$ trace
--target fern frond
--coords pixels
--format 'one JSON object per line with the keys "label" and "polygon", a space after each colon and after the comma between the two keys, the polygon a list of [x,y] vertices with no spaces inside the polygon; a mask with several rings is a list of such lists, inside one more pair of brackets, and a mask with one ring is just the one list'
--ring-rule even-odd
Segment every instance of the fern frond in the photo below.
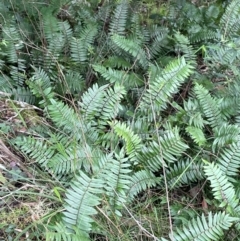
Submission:
{"label": "fern frond", "polygon": [[121,216],[121,211],[123,204],[127,202],[126,192],[129,190],[129,186],[131,179],[131,173],[132,171],[130,167],[129,159],[124,157],[125,153],[124,148],[117,153],[115,151],[115,158],[113,158],[111,154],[105,157],[99,159],[99,167],[98,171],[94,170],[94,174],[100,179],[105,181],[105,185],[104,188],[108,202],[112,211],[119,216]]}
{"label": "fern frond", "polygon": [[240,148],[238,144],[232,143],[230,146],[223,149],[221,149],[219,158],[218,159],[218,165],[219,167],[225,175],[230,176],[236,176],[239,174],[240,160]]}
{"label": "fern frond", "polygon": [[142,147],[142,149],[138,156],[139,159],[141,164],[143,164],[152,171],[158,171],[162,166],[163,165],[168,165],[168,163],[175,162],[179,156],[180,156],[185,152],[188,147],[182,140],[179,134],[179,130],[176,128],[170,131],[169,131],[162,136],[160,138],[160,144],[154,141],[153,142],[149,142],[148,145]]}
{"label": "fern frond", "polygon": [[73,60],[74,61],[79,64],[79,63],[82,64],[88,60],[88,54],[90,46],[92,46],[93,43],[96,36],[98,32],[97,26],[92,24],[87,24],[87,25],[80,33],[78,38],[73,37],[71,43],[71,56]]}
{"label": "fern frond", "polygon": [[234,125],[225,123],[223,123],[220,128],[214,128],[214,139],[212,147],[214,151],[218,148],[229,145],[230,144],[238,142],[239,138],[239,136],[238,136],[240,132],[239,127],[238,125]]}
{"label": "fern frond", "polygon": [[164,45],[164,41],[166,40],[168,32],[168,29],[162,28],[153,28],[153,36],[150,37],[152,37],[152,41],[148,47],[150,54],[149,58],[150,57],[152,60],[155,57],[159,56],[162,51],[163,53]]}
{"label": "fern frond", "polygon": [[181,159],[177,162],[173,164],[175,165],[169,167],[166,171],[166,175],[167,179],[170,189],[183,186],[183,185],[187,185],[190,183],[196,182],[203,179],[204,178],[203,165],[202,163],[198,161],[194,161],[194,162],[188,159],[186,160]]}
{"label": "fern frond", "polygon": [[93,65],[94,70],[100,73],[102,77],[111,83],[116,83],[119,85],[123,85],[126,89],[127,90],[131,89],[131,91],[133,87],[141,86],[143,85],[143,81],[141,78],[141,77],[134,73],[128,73],[124,71],[112,69],[113,68],[108,68],[108,69],[101,65]]}
{"label": "fern frond", "polygon": [[237,62],[239,58],[239,52],[237,48],[238,47],[231,47],[226,44],[222,44],[222,43],[220,44],[216,44],[213,46],[209,46],[208,49],[208,55],[205,59],[210,61],[219,62],[220,65],[219,65],[218,69],[222,71],[221,68],[223,69],[226,68],[227,65],[229,69],[234,68],[234,64],[232,64]]}
{"label": "fern frond", "polygon": [[220,201],[221,202],[220,207],[225,207],[227,204],[227,209],[230,214],[234,215],[234,208],[238,205],[239,201],[236,197],[233,185],[230,183],[227,177],[217,165],[213,163],[207,163],[204,167],[204,171],[207,177],[207,178],[211,183],[211,185],[213,193],[215,199]]}
{"label": "fern frond", "polygon": [[100,179],[97,179],[93,177],[89,177],[80,170],[79,173],[76,177],[74,181],[70,184],[70,188],[67,189],[66,194],[65,202],[66,202],[64,214],[63,221],[69,229],[74,230],[74,228],[78,228],[86,236],[91,231],[91,227],[93,222],[93,220],[91,216],[97,214],[97,212],[94,207],[100,204],[101,199],[98,195],[103,193],[104,184],[104,180]]}
{"label": "fern frond", "polygon": [[103,66],[112,68],[129,69],[131,66],[131,64],[124,58],[120,56],[112,55],[114,56],[110,56],[104,61]]}
{"label": "fern frond", "polygon": [[138,61],[145,70],[148,67],[149,63],[145,52],[137,42],[131,39],[128,39],[122,36],[115,34],[114,34],[111,39],[117,46],[128,53],[133,57],[134,57],[134,61]]}
{"label": "fern frond", "polygon": [[142,26],[139,14],[132,14],[131,17],[131,26],[130,31],[132,36],[133,36],[142,43],[146,44],[149,40],[149,36],[150,37],[148,29],[147,29]]}
{"label": "fern frond", "polygon": [[203,110],[203,112],[207,118],[211,126],[214,128],[222,125],[223,121],[220,110],[218,106],[218,100],[212,97],[207,89],[205,89],[202,85],[196,84],[194,88],[197,98],[199,101],[200,102],[200,106]]}
{"label": "fern frond", "polygon": [[187,126],[189,127],[186,127],[186,130],[189,135],[190,135],[194,142],[200,146],[204,145],[206,143],[206,139],[204,134],[202,130],[199,128],[191,126]]}
{"label": "fern frond", "polygon": [[65,79],[66,83],[63,83],[62,86],[62,90],[67,92],[68,94],[69,90],[71,94],[73,94],[77,92],[82,92],[85,86],[85,81],[81,74],[79,72],[71,70],[68,70],[65,76]]}
{"label": "fern frond", "polygon": [[53,148],[43,139],[38,139],[38,140],[32,137],[19,137],[14,140],[12,140],[12,142],[18,150],[29,156],[30,158],[35,160],[37,162],[44,168],[48,169],[48,164],[49,160],[53,157],[54,153],[54,148]]}
{"label": "fern frond", "polygon": [[184,58],[183,58],[173,61],[165,68],[161,74],[157,76],[153,82],[149,84],[149,89],[145,92],[142,100],[140,104],[140,109],[152,110],[148,107],[152,105],[153,111],[157,113],[162,110],[165,109],[169,100],[178,90],[180,86],[192,72],[192,67],[185,62]]}
{"label": "fern frond", "polygon": [[109,120],[115,118],[118,113],[118,112],[121,108],[120,102],[123,97],[125,94],[125,90],[123,86],[118,84],[117,84],[112,88],[111,89],[109,85],[105,85],[100,87],[96,84],[89,88],[87,92],[84,93],[82,97],[82,101],[78,103],[80,105],[82,109],[83,117],[87,120],[97,121],[93,118],[97,118],[100,120]]}
{"label": "fern frond", "polygon": [[137,155],[137,154],[141,149],[142,146],[140,137],[138,135],[134,134],[132,130],[125,124],[127,123],[114,122],[111,124],[113,129],[119,137],[123,138],[126,143],[126,152],[130,157],[131,158]]}
{"label": "fern frond", "polygon": [[181,231],[178,227],[176,232],[174,232],[172,240],[179,241],[183,241],[200,240],[202,241],[217,240],[224,235],[224,230],[227,230],[239,219],[231,217],[227,214],[224,213],[226,212],[219,212],[214,215],[210,212],[209,211],[208,218],[207,220],[203,213],[200,219],[200,217],[189,222],[187,226],[186,227],[185,225]]}
{"label": "fern frond", "polygon": [[58,33],[59,33],[60,29],[59,26],[60,28],[59,22],[56,17],[55,17],[47,12],[43,15],[43,30],[45,38],[49,41],[50,41],[55,38]]}
{"label": "fern frond", "polygon": [[92,45],[96,36],[98,32],[97,25],[93,24],[87,24],[85,28],[80,32],[80,38],[83,43],[88,47]]}
{"label": "fern frond", "polygon": [[2,89],[2,91],[6,92],[7,93],[11,93],[12,91],[13,85],[14,87],[14,81],[8,76],[4,74],[1,74],[0,77],[0,85]]}
{"label": "fern frond", "polygon": [[190,37],[191,44],[192,43],[197,43],[202,41],[219,39],[220,37],[218,32],[214,30],[206,29],[202,29],[196,33],[192,34]]}
{"label": "fern frond", "polygon": [[65,44],[69,45],[70,42],[72,37],[73,33],[72,29],[68,21],[65,21],[57,23],[59,24],[59,27],[61,33],[62,33],[64,40]]}
{"label": "fern frond", "polygon": [[101,65],[93,65],[93,69],[98,72],[107,80],[111,83],[119,82],[117,83],[122,84],[120,83],[124,82],[124,76],[126,80],[127,74],[123,71],[117,70],[111,69],[113,68],[108,68],[108,69]]}
{"label": "fern frond", "polygon": [[97,139],[98,135],[94,128],[90,128],[90,123],[84,123],[78,114],[74,112],[73,108],[71,108],[67,105],[62,102],[52,99],[51,98],[50,103],[52,103],[47,106],[47,113],[51,119],[55,124],[58,128],[62,128],[62,130],[66,133],[70,134],[74,133],[75,138],[79,140],[81,140],[82,139],[84,134],[86,135],[85,138],[90,138],[91,142]]}
{"label": "fern frond", "polygon": [[111,35],[115,34],[124,35],[125,33],[126,25],[128,14],[128,7],[129,9],[128,3],[126,0],[122,0],[117,6],[114,11],[114,15],[111,20],[110,25],[110,31]]}
{"label": "fern frond", "polygon": [[63,241],[61,240],[68,241],[80,241],[78,240],[85,241],[89,241],[91,240],[78,229],[74,228],[74,233],[69,231],[66,226],[62,223],[56,223],[56,225],[52,227],[51,226],[51,231],[47,231],[46,234],[46,241]]}
{"label": "fern frond", "polygon": [[99,87],[98,87],[97,83],[90,88],[82,95],[82,99],[80,103],[79,101],[79,104],[83,111],[83,114],[84,118],[89,119],[91,119],[97,114],[102,102],[104,98],[104,91],[107,87],[107,85],[106,85]]}
{"label": "fern frond", "polygon": [[126,93],[124,86],[117,83],[116,83],[113,88],[110,88],[106,89],[105,93],[104,100],[101,104],[101,106],[98,111],[101,120],[107,120],[112,119],[116,117],[121,107],[120,103],[122,98],[123,98]]}
{"label": "fern frond", "polygon": [[36,97],[35,99],[35,97],[28,88],[26,88],[18,86],[17,88],[11,90],[12,97],[15,101],[16,100],[29,103],[30,104],[35,104]]}
{"label": "fern frond", "polygon": [[50,100],[54,98],[54,92],[53,92],[51,87],[49,87],[50,85],[50,83],[46,81],[48,79],[37,79],[35,80],[33,75],[33,77],[32,79],[28,81],[28,85],[30,88],[30,89],[34,96],[35,96],[42,99],[39,103],[41,105],[45,107],[48,104],[50,104]]}
{"label": "fern frond", "polygon": [[71,43],[71,56],[73,61],[79,64],[86,62],[88,58],[87,57],[87,52],[88,54],[86,43],[81,39],[73,37]]}
{"label": "fern frond", "polygon": [[[31,78],[31,81],[35,82],[35,81],[39,83],[39,85],[40,85],[41,83],[41,87],[39,86],[38,87],[41,89],[45,89],[51,86],[51,82],[47,72],[41,68],[37,68],[33,66],[34,72]],[[37,97],[41,97],[42,92],[40,89],[39,94],[37,91],[34,91],[34,93]]]}
{"label": "fern frond", "polygon": [[204,121],[202,116],[199,104],[196,99],[193,99],[189,98],[188,101],[184,101],[184,109],[186,113],[186,114],[189,118],[189,125],[192,126],[192,125],[196,127],[197,128],[202,129],[204,125],[205,124],[208,122]]}
{"label": "fern frond", "polygon": [[143,191],[145,191],[149,188],[155,187],[157,185],[162,181],[162,178],[160,177],[156,177],[152,172],[145,170],[140,170],[142,171],[135,172],[133,176],[131,177],[131,181],[127,195],[130,200],[131,200],[138,194]]}
{"label": "fern frond", "polygon": [[56,175],[67,175],[76,171],[80,169],[81,168],[85,158],[82,154],[80,145],[78,146],[76,142],[75,143],[74,138],[70,138],[65,136],[52,135],[52,139],[54,138],[56,143],[52,143],[52,148],[56,149],[55,150],[55,153],[48,162],[48,166],[52,172]]}
{"label": "fern frond", "polygon": [[76,141],[73,137],[67,137],[64,135],[58,135],[51,133],[47,133],[51,136],[47,141],[44,139],[42,140],[31,137],[16,138],[13,142],[16,148],[25,154],[36,162],[42,167],[52,174],[56,176],[61,176],[68,175],[78,170],[83,166],[85,170],[89,170],[91,161],[90,150],[87,154],[87,147],[82,147],[82,145],[78,145]]}
{"label": "fern frond", "polygon": [[[236,108],[238,100],[236,100],[238,99],[232,96],[228,97],[227,96],[222,99],[224,100],[219,103],[221,114],[223,117],[225,121],[229,119],[233,116],[236,116],[237,114],[237,108]],[[230,92],[229,94],[231,95]]]}
{"label": "fern frond", "polygon": [[183,54],[183,55],[187,62],[189,62],[195,65],[196,65],[196,56],[195,52],[193,48],[190,44],[190,43],[189,39],[185,36],[179,33],[175,33],[174,36],[176,43],[175,47],[178,54]]}
{"label": "fern frond", "polygon": [[220,22],[222,35],[223,35],[223,40],[226,40],[229,36],[237,34],[240,28],[239,24],[238,24],[240,20],[239,12],[240,8],[240,4],[239,0],[233,0],[227,7],[226,11],[225,12],[221,18]]}

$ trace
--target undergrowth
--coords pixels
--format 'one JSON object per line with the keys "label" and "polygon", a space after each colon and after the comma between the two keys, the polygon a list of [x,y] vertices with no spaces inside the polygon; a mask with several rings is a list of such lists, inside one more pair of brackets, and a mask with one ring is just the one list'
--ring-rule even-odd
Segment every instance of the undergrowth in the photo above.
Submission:
{"label": "undergrowth", "polygon": [[58,0],[33,2],[29,0],[3,0],[0,4],[1,29],[0,34],[0,121],[0,195],[0,240],[45,240],[49,241],[104,240],[170,240],[174,241],[201,240],[238,240],[240,211],[239,206],[239,178],[240,154],[239,150],[240,120],[239,23],[240,1],[144,1],[78,1]]}

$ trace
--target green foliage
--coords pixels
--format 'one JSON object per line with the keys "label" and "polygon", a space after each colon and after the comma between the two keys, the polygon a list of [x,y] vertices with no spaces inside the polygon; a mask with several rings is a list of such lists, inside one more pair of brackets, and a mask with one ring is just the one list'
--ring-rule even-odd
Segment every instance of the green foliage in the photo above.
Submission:
{"label": "green foliage", "polygon": [[223,35],[223,40],[225,40],[230,37],[234,36],[239,30],[239,26],[237,23],[239,19],[239,15],[238,13],[240,8],[239,3],[239,1],[232,1],[227,7],[225,12],[222,17],[220,22],[221,30],[221,31]]}
{"label": "green foliage", "polygon": [[206,90],[203,86],[196,84],[195,89],[194,88],[197,97],[203,110],[203,112],[209,122],[209,123],[213,128],[215,127],[219,127],[222,123],[223,122],[220,111],[218,105],[217,100],[211,97],[208,90]]}
{"label": "green foliage", "polygon": [[191,240],[219,240],[220,237],[224,235],[223,229],[224,230],[228,229],[232,226],[233,222],[238,220],[232,217],[231,217],[227,214],[219,212],[214,215],[210,212],[208,216],[208,221],[203,214],[200,219],[199,217],[195,220],[189,222],[188,226],[183,228],[183,230],[177,230],[177,231],[172,240],[184,241]]}
{"label": "green foliage", "polygon": [[187,184],[196,182],[204,179],[203,164],[199,161],[184,160],[180,160],[180,161],[175,163],[174,165],[169,167],[166,172],[167,181],[170,188],[171,189],[178,187],[183,186]]}
{"label": "green foliage", "polygon": [[[240,158],[239,149],[240,100],[239,65],[239,0],[224,5],[218,1],[206,4],[187,1],[148,1],[141,3],[137,0],[127,1],[51,1],[39,0],[36,7],[32,1],[4,1],[0,5],[0,16],[2,20],[0,49],[1,95],[39,106],[45,121],[33,127],[25,124],[23,132],[16,128],[11,131],[11,119],[5,111],[0,116],[4,121],[1,130],[15,149],[28,157],[31,163],[57,182],[45,187],[50,189],[48,197],[56,193],[59,201],[56,211],[41,218],[44,240],[87,240],[95,239],[114,240],[128,236],[128,240],[158,240],[166,240],[169,232],[170,240],[232,240],[231,235],[238,235],[240,214],[238,178]],[[169,218],[165,229],[160,230],[140,220],[148,220],[151,224]],[[201,186],[201,190],[190,200],[190,188],[197,184]],[[170,215],[176,220],[186,220],[186,212],[193,219],[189,222],[171,222]],[[178,203],[182,205],[185,212],[170,212],[177,209]],[[200,202],[208,202],[208,208],[199,206]],[[142,201],[151,198],[151,204],[144,205]],[[22,108],[18,107],[15,115],[21,114]],[[132,236],[137,233],[144,233],[142,237]],[[154,199],[153,192],[162,197]],[[163,218],[158,215],[164,209]],[[136,214],[132,214],[135,209],[140,211]],[[131,224],[125,220],[134,220]],[[0,102],[5,108],[4,101]]]}
{"label": "green foliage", "polygon": [[186,129],[186,130],[193,140],[197,144],[200,146],[205,144],[206,143],[206,139],[202,130],[199,128],[191,126],[188,126]]}
{"label": "green foliage", "polygon": [[[154,82],[149,82],[149,89],[144,93],[143,98],[140,105],[141,109],[146,111],[160,113],[158,112],[166,108],[169,98],[175,94],[178,90],[180,86],[186,79],[190,75],[192,67],[186,63],[184,58],[181,58],[170,63],[161,73],[157,73]],[[151,106],[151,109],[148,109],[147,106]]]}
{"label": "green foliage", "polygon": [[114,14],[111,21],[110,26],[110,32],[112,35],[115,34],[124,35],[125,33],[127,20],[129,7],[128,4],[129,3],[125,0],[124,1],[120,1],[120,4],[118,4],[114,11]]}
{"label": "green foliage", "polygon": [[238,171],[240,163],[239,162],[239,149],[238,144],[233,143],[233,144],[228,147],[221,150],[219,159],[218,160],[219,167],[225,175],[229,176],[229,177],[238,175]]}
{"label": "green foliage", "polygon": [[81,171],[78,176],[76,176],[75,180],[70,186],[66,194],[66,211],[64,212],[64,216],[63,220],[69,228],[75,227],[79,228],[83,232],[89,232],[91,229],[91,225],[90,223],[94,220],[90,216],[97,213],[93,207],[99,205],[101,199],[95,194],[101,194],[104,184],[103,180],[95,178],[90,178]]}
{"label": "green foliage", "polygon": [[113,123],[113,129],[119,137],[121,137],[125,140],[126,144],[126,152],[129,156],[136,155],[141,149],[141,139],[131,131],[131,129],[127,127],[125,123]]}
{"label": "green foliage", "polygon": [[228,206],[227,208],[230,213],[230,214],[234,215],[233,210],[238,204],[239,200],[236,198],[235,193],[233,186],[228,180],[227,176],[225,176],[219,167],[213,163],[214,164],[209,164],[205,166],[205,172],[207,176],[207,178],[211,183],[211,185],[213,193],[215,199],[220,201],[220,207]]}

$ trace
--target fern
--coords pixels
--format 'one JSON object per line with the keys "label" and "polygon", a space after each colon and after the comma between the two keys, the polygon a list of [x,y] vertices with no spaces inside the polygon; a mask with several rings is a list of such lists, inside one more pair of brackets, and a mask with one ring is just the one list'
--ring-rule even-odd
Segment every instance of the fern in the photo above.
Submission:
{"label": "fern", "polygon": [[77,125],[81,125],[78,116],[75,114],[73,109],[68,107],[68,106],[61,102],[51,99],[51,105],[48,105],[48,112],[50,116],[56,125],[62,128],[66,131],[71,133],[75,129]]}
{"label": "fern", "polygon": [[141,64],[142,68],[146,69],[148,66],[149,65],[148,60],[146,54],[139,44],[134,41],[135,40],[130,39],[126,39],[125,37],[115,34],[112,37],[112,41],[119,47],[134,57],[135,61],[137,61]]}
{"label": "fern", "polygon": [[209,93],[202,85],[196,84],[194,90],[196,94],[198,100],[199,100],[201,108],[203,109],[203,113],[204,113],[208,120],[210,125],[214,128],[215,127],[219,127],[223,122],[223,121],[220,110],[219,111],[218,103],[217,99],[213,98]]}
{"label": "fern", "polygon": [[212,147],[215,152],[215,149],[221,147],[226,146],[233,143],[238,141],[239,137],[238,136],[239,132],[239,128],[237,125],[233,125],[229,124],[228,125],[224,123],[219,129],[214,129],[215,138]]}
{"label": "fern", "polygon": [[89,23],[88,23],[84,29],[79,33],[78,38],[77,37],[73,37],[71,41],[71,57],[75,64],[84,64],[88,59],[88,53],[89,55],[90,51],[94,51],[93,43],[96,36],[98,32],[97,26],[95,24]]}
{"label": "fern", "polygon": [[52,139],[52,150],[54,146],[55,152],[55,154],[50,158],[48,162],[48,166],[52,171],[55,175],[68,175],[72,173],[81,168],[83,163],[84,163],[84,156],[81,151],[81,147],[80,145],[79,147],[72,137],[70,141],[70,139],[64,136],[54,136],[53,134]]}
{"label": "fern", "polygon": [[115,34],[124,35],[125,33],[127,19],[128,11],[128,2],[124,0],[125,1],[121,1],[120,4],[119,3],[115,9],[114,14],[114,15],[111,20],[110,25],[110,32],[112,35]]}
{"label": "fern", "polygon": [[20,137],[12,141],[12,142],[17,148],[19,150],[30,157],[32,159],[33,159],[41,165],[42,167],[47,169],[48,171],[48,164],[49,160],[53,157],[54,153],[54,149],[49,146],[49,145],[44,139],[40,140],[36,140],[35,138],[31,137],[24,137],[20,138]]}
{"label": "fern", "polygon": [[152,59],[159,56],[162,53],[164,53],[164,44],[167,38],[169,31],[169,29],[168,28],[160,27],[156,25],[152,26],[151,25],[150,32],[150,39],[149,44],[151,45],[146,47],[148,48],[147,51],[149,48],[150,56],[148,56]]}
{"label": "fern", "polygon": [[87,24],[85,28],[80,32],[80,38],[84,44],[88,47],[92,45],[96,36],[98,32],[97,26],[93,24]]}
{"label": "fern", "polygon": [[193,33],[190,37],[191,44],[192,43],[201,42],[205,40],[205,41],[208,40],[218,40],[220,38],[219,33],[215,30],[203,28],[204,29],[202,29],[196,33]]}
{"label": "fern", "polygon": [[194,219],[194,220],[190,222],[187,226],[183,226],[183,230],[176,229],[178,230],[172,235],[175,236],[171,239],[174,240],[179,241],[202,240],[206,241],[211,240],[217,240],[224,235],[224,230],[228,230],[234,223],[237,219],[229,216],[229,215],[224,212],[220,212],[213,215],[212,212],[209,212],[208,219],[202,214],[201,218]]}
{"label": "fern", "polygon": [[6,42],[5,49],[8,59],[10,63],[18,63],[19,61],[18,51],[22,51],[20,50],[23,49],[24,45],[24,43],[19,32],[17,28],[13,26],[7,26],[2,29],[3,33],[3,36]]}
{"label": "fern", "polygon": [[233,35],[237,33],[239,29],[239,25],[238,23],[240,19],[239,18],[239,9],[240,5],[239,4],[239,0],[234,0],[228,5],[226,10],[221,19],[220,23],[221,27],[221,31],[223,35],[223,40],[227,40],[225,39],[229,37],[229,35]]}
{"label": "fern", "polygon": [[[111,206],[112,211],[114,211],[117,215],[121,215],[118,209],[122,206],[122,203],[126,202],[125,190],[128,190],[130,181],[129,173],[131,172],[130,166],[131,165],[127,163],[127,159],[123,157],[124,152],[117,156],[115,161],[110,154],[105,157],[101,157],[98,161],[98,163],[93,163],[93,169],[94,175],[91,177],[88,176],[81,171],[79,173],[74,180],[67,191],[66,196],[66,210],[64,213],[64,217],[63,219],[66,225],[71,229],[75,227],[79,228],[82,232],[87,234],[91,229],[91,225],[93,222],[92,215],[98,214],[94,207],[100,204],[101,197],[100,199],[99,195],[106,193],[108,198],[108,201]],[[110,176],[110,172],[112,173]]]}
{"label": "fern", "polygon": [[221,150],[220,155],[218,159],[218,163],[219,167],[225,175],[230,177],[233,176],[237,176],[240,165],[239,159],[240,157],[239,145],[234,143],[229,146]]}
{"label": "fern", "polygon": [[114,123],[113,121],[112,126],[113,130],[115,131],[118,136],[123,138],[126,143],[126,153],[132,158],[137,155],[137,154],[141,149],[141,140],[138,135],[134,134],[131,130],[125,123],[116,122]]}
{"label": "fern", "polygon": [[235,195],[235,192],[233,186],[229,181],[227,177],[228,176],[225,176],[221,170],[217,165],[213,164],[207,163],[204,168],[205,174],[207,175],[207,179],[211,182],[211,185],[213,193],[215,199],[220,201],[220,207],[225,207],[227,204],[227,209],[230,214],[234,216],[234,207],[235,209],[239,202]]}
{"label": "fern", "polygon": [[176,43],[176,47],[175,45],[176,50],[179,54],[183,54],[183,55],[187,62],[191,63],[195,65],[196,65],[196,56],[194,52],[193,48],[190,44],[190,42],[187,37],[179,33],[176,33],[174,36]]}
{"label": "fern", "polygon": [[166,175],[169,187],[171,189],[175,188],[180,187],[187,184],[196,182],[204,179],[203,165],[201,162],[197,161],[192,161],[188,159],[186,160],[178,160],[180,161],[173,164],[175,165],[169,166],[169,167],[166,171]]}
{"label": "fern", "polygon": [[185,109],[184,115],[187,115],[189,120],[188,121],[189,125],[200,129],[201,130],[207,122],[205,121],[204,121],[199,104],[198,105],[196,98],[195,100],[191,99],[188,99],[188,102],[184,101],[184,111]]}
{"label": "fern", "polygon": [[82,147],[77,145],[76,141],[72,138],[67,137],[63,135],[56,135],[52,133],[47,133],[52,136],[47,141],[43,139],[42,140],[29,137],[17,138],[12,141],[16,148],[25,154],[29,156],[29,158],[33,160],[39,164],[43,168],[52,174],[56,176],[62,176],[66,175],[70,176],[70,174],[74,172],[83,166],[87,170],[89,170],[89,159],[85,153]]}
{"label": "fern", "polygon": [[[65,76],[65,82],[61,84],[61,91],[62,89],[64,94],[67,93],[75,94],[81,92],[83,92],[85,85],[85,81],[82,75],[76,71],[74,71],[68,70]],[[67,89],[66,87],[67,85]]]}
{"label": "fern", "polygon": [[84,93],[82,97],[82,101],[78,104],[82,107],[84,115],[84,118],[88,119],[92,119],[93,116],[98,113],[99,109],[104,98],[104,89],[108,88],[107,87],[107,85],[105,85],[100,87],[96,84],[86,92]]}
{"label": "fern", "polygon": [[191,137],[194,141],[196,143],[200,146],[204,145],[206,143],[206,139],[203,132],[200,128],[189,126],[186,129],[187,132]]}
{"label": "fern", "polygon": [[152,110],[158,113],[160,111],[165,109],[169,100],[170,97],[177,92],[180,86],[186,79],[189,76],[192,71],[192,67],[188,64],[185,62],[184,58],[182,58],[172,62],[166,67],[162,73],[157,76],[154,82],[149,84],[149,89],[144,93],[143,98],[140,105],[141,109],[149,110],[148,105],[152,106]]}
{"label": "fern", "polygon": [[176,128],[171,131],[166,132],[162,137],[161,136],[158,144],[156,141],[148,142],[148,144],[144,146],[143,146],[141,151],[138,155],[141,164],[144,164],[144,166],[152,171],[157,171],[164,165],[168,165],[168,163],[175,162],[179,156],[180,156],[184,153],[183,152],[189,147],[182,141],[177,128]]}
{"label": "fern", "polygon": [[128,198],[131,200],[138,194],[146,189],[154,187],[161,183],[162,179],[161,177],[156,177],[153,173],[146,170],[142,170],[142,171],[135,172],[130,181],[131,181],[129,185],[130,187],[127,194]]}
{"label": "fern", "polygon": [[105,181],[105,185],[104,189],[107,196],[107,200],[110,206],[110,210],[105,211],[110,211],[118,215],[118,216],[122,216],[121,211],[123,204],[127,202],[127,198],[126,193],[129,190],[130,178],[132,170],[128,158],[124,158],[125,152],[123,148],[119,153],[115,153],[115,159],[110,154],[105,158],[101,158],[99,162],[99,169],[95,170],[95,172],[99,178]]}
{"label": "fern", "polygon": [[99,72],[103,77],[111,83],[119,82],[117,83],[122,84],[120,83],[124,82],[124,76],[126,80],[127,78],[125,77],[127,77],[126,73],[124,71],[116,70],[109,68],[108,69],[103,66],[99,65],[94,65],[93,67],[95,71]]}
{"label": "fern", "polygon": [[[130,69],[131,65],[125,58],[117,56],[113,55],[115,56],[111,56],[105,60],[103,64],[104,66],[105,67],[113,68]],[[97,65],[96,68],[100,67],[104,67],[103,66]],[[94,70],[98,71],[97,69]],[[101,72],[100,70],[99,72]]]}
{"label": "fern", "polygon": [[[0,5],[1,32],[0,51],[0,84],[4,95],[12,98],[37,104],[43,108],[43,116],[48,120],[26,130],[23,136],[11,139],[15,148],[30,158],[32,165],[38,165],[58,181],[52,183],[56,191],[59,184],[65,191],[63,207],[58,206],[61,213],[57,211],[40,218],[36,228],[43,227],[47,234],[37,238],[55,241],[88,240],[92,238],[114,240],[116,232],[125,233],[120,239],[148,239],[145,220],[152,222],[152,218],[161,218],[151,226],[151,237],[166,235],[166,225],[159,222],[165,220],[166,213],[158,201],[165,202],[164,197],[144,195],[152,204],[144,206],[139,200],[142,194],[152,188],[161,193],[165,188],[172,192],[171,201],[167,200],[168,210],[176,210],[179,202],[193,220],[181,228],[179,224],[185,217],[176,212],[172,214],[174,221],[169,229],[175,230],[171,240],[213,240],[228,239],[233,232],[238,232],[240,215],[238,178],[239,166],[239,75],[239,0],[234,0],[229,4],[191,2],[187,1],[170,1],[166,3],[130,1],[77,1],[59,0],[31,2],[31,1],[4,0]],[[178,198],[173,188],[185,187],[187,191],[190,184],[209,180],[214,199],[201,217],[197,217],[196,206],[189,207],[188,197]],[[0,126],[5,139],[19,134],[13,129],[11,133],[11,118],[5,108],[5,98],[0,103],[3,110],[0,116],[3,120]],[[138,213],[145,218],[130,226],[123,221],[136,208],[138,202]],[[32,224],[29,239],[35,239],[31,235],[37,233]],[[209,193],[205,191],[203,201],[209,200]],[[220,210],[224,211],[213,214],[210,209]],[[204,157],[212,164],[200,162]],[[141,237],[137,237],[138,229]]]}
{"label": "fern", "polygon": [[124,95],[125,95],[125,92],[124,87],[118,84],[115,84],[114,88],[107,88],[110,86],[106,85],[99,87],[96,84],[85,93],[83,94],[82,101],[78,103],[82,109],[84,119],[86,120],[90,120],[94,121],[94,117],[99,119],[99,124],[102,125],[101,122],[115,118],[117,116],[118,112],[121,108],[120,102]]}
{"label": "fern", "polygon": [[87,48],[86,44],[82,39],[78,39],[74,37],[73,36],[71,43],[71,56],[74,61],[79,64],[86,62],[87,58]]}
{"label": "fern", "polygon": [[91,224],[94,220],[90,217],[98,213],[94,207],[100,204],[101,198],[97,195],[103,193],[104,180],[99,179],[92,177],[88,177],[84,172],[80,171],[73,182],[71,183],[69,188],[66,193],[66,211],[62,214],[64,214],[63,220],[66,225],[73,231],[75,226],[77,228],[88,238],[88,232],[92,231],[91,230]]}
{"label": "fern", "polygon": [[70,232],[63,223],[57,223],[52,229],[51,231],[47,231],[46,234],[46,241],[58,241],[62,240],[71,241],[78,241],[80,240],[85,241],[89,241],[91,240],[78,229],[74,229],[75,233]]}

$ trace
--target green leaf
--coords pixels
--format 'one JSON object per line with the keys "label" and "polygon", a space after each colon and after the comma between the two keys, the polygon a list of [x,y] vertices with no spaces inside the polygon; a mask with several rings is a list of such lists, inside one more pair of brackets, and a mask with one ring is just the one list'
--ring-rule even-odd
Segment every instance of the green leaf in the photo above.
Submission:
{"label": "green leaf", "polygon": [[189,125],[186,129],[187,132],[191,137],[194,141],[194,142],[200,146],[204,145],[206,143],[206,139],[202,130],[202,129],[196,127],[190,126]]}
{"label": "green leaf", "polygon": [[205,217],[203,213],[201,217],[198,217],[189,222],[187,226],[185,226],[181,229],[177,228],[177,232],[174,232],[172,240],[179,241],[190,241],[194,240],[199,241],[219,240],[223,235],[224,234],[223,230],[227,230],[239,219],[237,218],[231,217],[227,214],[224,213],[226,212],[219,212],[213,215],[211,211],[210,213],[209,211],[208,218]]}
{"label": "green leaf", "polygon": [[220,207],[225,207],[226,205],[232,208],[232,210],[230,214],[234,215],[233,209],[238,205],[239,201],[236,197],[233,185],[230,183],[227,177],[217,165],[213,163],[207,163],[204,168],[204,170],[208,180],[211,182],[211,187],[213,192],[214,198],[220,201],[221,202]]}

